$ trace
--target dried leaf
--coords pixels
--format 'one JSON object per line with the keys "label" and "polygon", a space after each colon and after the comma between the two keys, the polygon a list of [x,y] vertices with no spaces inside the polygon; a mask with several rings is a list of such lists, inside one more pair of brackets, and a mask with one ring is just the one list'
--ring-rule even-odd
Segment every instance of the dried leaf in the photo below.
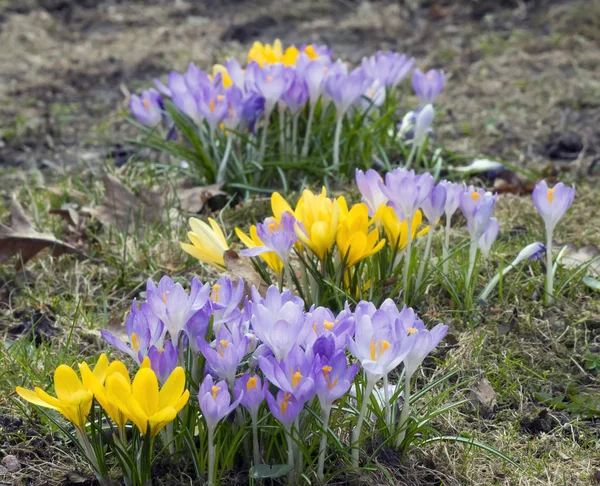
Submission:
{"label": "dried leaf", "polygon": [[120,232],[134,233],[143,229],[148,225],[163,221],[165,214],[165,206],[162,196],[156,192],[149,190],[145,190],[138,197],[117,178],[107,173],[104,178],[104,182],[106,190],[106,198],[103,204],[93,210],[93,214],[102,224],[115,226]]}
{"label": "dried leaf", "polygon": [[470,394],[471,402],[474,406],[479,408],[481,416],[485,418],[490,416],[493,412],[497,401],[497,395],[488,379],[483,375],[478,381],[472,389],[471,387]]}
{"label": "dried leaf", "polygon": [[13,197],[11,211],[11,228],[0,224],[0,262],[4,261],[16,254],[20,254],[23,263],[25,263],[45,248],[49,248],[52,255],[58,256],[64,253],[73,253],[83,257],[89,258],[80,250],[58,239],[49,232],[38,232],[28,218],[19,202]]}
{"label": "dried leaf", "polygon": [[66,221],[68,225],[73,226],[79,228],[83,218],[90,218],[93,214],[93,210],[84,207],[80,208],[77,205],[69,203],[65,203],[59,208],[54,208],[49,210],[49,214],[59,215]]}
{"label": "dried leaf", "polygon": [[179,198],[181,209],[191,213],[200,213],[208,201],[214,197],[219,196],[225,196],[228,194],[222,190],[223,183],[219,183],[211,185],[187,188],[183,188],[178,191],[177,196]]}
{"label": "dried leaf", "polygon": [[531,193],[535,187],[535,182],[526,180],[520,175],[514,171],[508,169],[504,169],[499,172],[494,180],[493,191],[497,193],[526,194]]}
{"label": "dried leaf", "polygon": [[258,289],[260,293],[264,295],[268,287],[254,268],[249,260],[241,257],[238,253],[233,250],[226,250],[223,255],[226,269],[231,275],[231,277],[236,279],[240,277],[242,278],[245,284],[245,294],[249,295],[251,287],[254,286]]}

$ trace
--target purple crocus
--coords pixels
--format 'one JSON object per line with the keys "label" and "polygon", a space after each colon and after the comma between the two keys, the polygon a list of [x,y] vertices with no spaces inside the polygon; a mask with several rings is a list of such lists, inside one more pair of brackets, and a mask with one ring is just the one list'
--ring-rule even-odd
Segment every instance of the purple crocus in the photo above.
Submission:
{"label": "purple crocus", "polygon": [[342,119],[350,107],[358,101],[367,88],[369,81],[364,72],[361,68],[358,68],[346,75],[339,72],[327,77],[326,84],[326,90],[336,107],[338,120]]}
{"label": "purple crocus", "polygon": [[159,93],[155,89],[151,89],[142,92],[141,96],[132,95],[129,105],[130,110],[137,120],[140,123],[148,127],[153,128],[160,124],[162,118],[164,106],[163,101]]}
{"label": "purple crocus", "polygon": [[268,380],[261,380],[260,376],[256,375],[250,375],[249,373],[245,373],[235,380],[235,386],[234,391],[242,397],[241,404],[250,412],[251,416],[256,417],[259,409],[265,398],[268,392],[268,388],[269,384]]}
{"label": "purple crocus", "polygon": [[414,65],[414,58],[408,58],[405,54],[401,54],[393,52],[379,52],[374,56],[362,58],[361,65],[367,75],[373,79],[378,80],[385,86],[389,88],[395,88],[400,82],[410,71]]}
{"label": "purple crocus", "polygon": [[309,330],[305,325],[302,299],[295,297],[287,290],[280,293],[276,286],[270,286],[267,290],[265,298],[262,299],[255,288],[252,289],[252,310],[251,325],[256,335],[263,344],[268,347],[278,361],[286,357],[295,345],[303,342]]}
{"label": "purple crocus", "polygon": [[308,100],[309,96],[308,86],[302,76],[295,73],[289,86],[282,96],[282,100],[287,106],[293,116],[297,115],[306,104]]}
{"label": "purple crocus", "polygon": [[199,406],[204,417],[209,430],[214,431],[218,423],[235,409],[242,399],[243,393],[242,391],[232,404],[230,394],[226,381],[221,381],[215,384],[212,376],[209,373],[204,379],[200,387],[198,395]]}
{"label": "purple crocus", "polygon": [[532,200],[537,210],[542,217],[548,231],[552,232],[558,222],[570,207],[574,199],[575,193],[575,186],[568,187],[564,183],[560,182],[550,189],[545,181],[543,180],[536,184],[532,194]]}
{"label": "purple crocus", "polygon": [[446,190],[444,186],[438,183],[433,189],[427,197],[423,201],[421,205],[422,211],[430,225],[435,225],[444,213],[446,202]]}
{"label": "purple crocus", "polygon": [[148,355],[148,350],[153,346],[162,347],[164,336],[164,324],[151,309],[147,302],[143,302],[138,309],[136,300],[134,298],[131,312],[126,319],[126,329],[128,337],[128,343],[126,343],[107,330],[102,330],[101,334],[105,341],[115,348],[129,355],[140,365],[145,357]]}
{"label": "purple crocus", "polygon": [[213,311],[214,320],[213,323],[213,328],[216,335],[224,324],[228,325],[231,323],[238,322],[241,318],[241,311],[239,307],[244,295],[244,281],[239,277],[235,285],[230,278],[223,276],[213,285],[210,295]]}
{"label": "purple crocus", "polygon": [[443,324],[438,324],[431,330],[426,329],[422,320],[416,319],[411,326],[406,329],[407,335],[413,336],[414,344],[412,348],[403,360],[406,375],[410,379],[426,357],[441,341],[446,335],[449,327]]}
{"label": "purple crocus", "polygon": [[289,432],[294,421],[298,416],[302,410],[304,402],[297,399],[290,393],[279,390],[276,396],[270,395],[272,394],[267,391],[266,398],[269,409],[273,415],[283,426]]}
{"label": "purple crocus", "polygon": [[[343,311],[336,317],[330,309],[323,307],[316,307],[312,306],[305,316],[305,326],[313,330],[308,332],[304,344],[306,346],[313,346],[320,337],[325,336],[331,336],[333,340],[334,352],[345,347],[347,333],[352,335],[354,331],[354,316],[349,310]],[[316,355],[317,350],[313,349]],[[328,356],[332,353],[327,353]]]}
{"label": "purple crocus", "polygon": [[412,82],[414,91],[419,99],[421,106],[424,106],[433,103],[444,87],[445,81],[445,76],[443,71],[431,70],[425,73],[416,68],[413,73]]}
{"label": "purple crocus", "polygon": [[256,229],[258,238],[263,242],[263,246],[258,246],[240,251],[240,254],[247,257],[254,257],[269,252],[273,252],[280,258],[283,263],[283,269],[287,267],[291,251],[297,240],[295,229],[296,218],[288,211],[282,214],[279,222],[270,217],[265,219],[263,223],[257,224]]}
{"label": "purple crocus", "polygon": [[434,118],[434,110],[432,104],[428,104],[416,114],[416,119],[414,128],[413,143],[413,147],[421,147],[427,138],[430,134],[430,128]]}
{"label": "purple crocus", "polygon": [[461,194],[460,201],[460,207],[463,214],[467,220],[468,229],[473,241],[478,242],[481,237],[488,227],[496,200],[498,196],[480,189],[476,189],[472,186],[469,186],[466,191]]}
{"label": "purple crocus", "polygon": [[342,350],[329,359],[321,358],[315,373],[315,390],[318,397],[322,410],[328,410],[332,405],[334,401],[340,398],[347,393],[360,366],[356,363],[350,366],[348,364],[345,352]]}
{"label": "purple crocus", "polygon": [[225,67],[229,76],[231,79],[234,86],[243,92],[245,89],[245,83],[244,72],[239,62],[234,58],[230,58],[225,62]]}
{"label": "purple crocus", "polygon": [[302,70],[302,74],[308,90],[310,104],[314,106],[325,91],[325,81],[329,74],[329,63],[325,64],[317,61],[310,61]]}
{"label": "purple crocus", "polygon": [[381,107],[385,100],[386,96],[385,87],[380,81],[376,79],[371,82],[367,87],[365,91],[362,96],[361,102],[364,110],[369,109],[371,106],[376,107]]}
{"label": "purple crocus", "polygon": [[225,93],[225,99],[227,106],[227,112],[222,121],[225,128],[232,130],[237,129],[241,124],[246,122],[244,115],[244,111],[243,94],[241,90],[235,86],[231,86]]}
{"label": "purple crocus", "polygon": [[274,358],[261,356],[258,361],[259,367],[269,381],[276,386],[285,392],[291,393],[295,398],[304,401],[311,399],[314,395],[314,364],[315,358],[311,349],[304,350],[299,346],[295,346],[289,352],[285,358],[278,361]]}
{"label": "purple crocus", "polygon": [[255,71],[255,76],[256,90],[261,94],[265,101],[265,117],[270,115],[276,103],[280,100],[291,84],[293,75],[293,71],[288,69],[281,64],[271,64]]}
{"label": "purple crocus", "polygon": [[433,177],[428,173],[424,173],[420,175],[415,175],[414,171],[409,171],[400,167],[386,174],[385,183],[380,181],[379,185],[382,192],[402,214],[406,219],[411,220],[417,210],[429,195],[434,185]]}
{"label": "purple crocus", "polygon": [[446,192],[446,201],[444,210],[446,221],[449,221],[458,208],[459,207],[461,194],[465,192],[466,190],[464,183],[453,183],[447,180],[443,180],[438,184],[445,188]]}
{"label": "purple crocus", "polygon": [[229,384],[233,386],[237,368],[246,354],[248,342],[248,338],[242,335],[238,332],[231,332],[227,327],[223,326],[218,333],[213,347],[207,343],[203,337],[198,337],[198,348],[218,378],[226,380]]}
{"label": "purple crocus", "polygon": [[187,293],[180,283],[175,283],[169,276],[163,276],[156,287],[152,279],[148,279],[146,290],[147,301],[153,311],[164,323],[172,339],[176,341],[187,323],[196,313],[210,304],[209,298],[210,290],[210,285],[201,283],[196,277],[191,280],[190,294]]}
{"label": "purple crocus", "polygon": [[369,210],[369,216],[373,218],[379,209],[379,208],[387,204],[388,199],[381,189],[380,184],[383,180],[380,174],[376,170],[372,169],[367,170],[365,174],[362,170],[356,169],[355,174],[356,183],[362,196],[362,200],[367,206]]}
{"label": "purple crocus", "polygon": [[499,223],[497,219],[492,217],[486,230],[480,238],[479,241],[479,248],[481,251],[484,258],[487,259],[489,256],[490,250],[498,235],[499,229]]}
{"label": "purple crocus", "polygon": [[167,341],[162,349],[160,349],[155,346],[151,347],[148,352],[148,357],[150,361],[151,368],[155,373],[159,381],[163,384],[171,374],[177,365],[178,355],[177,347],[173,345],[170,341]]}
{"label": "purple crocus", "polygon": [[198,99],[198,105],[201,114],[208,124],[210,129],[214,131],[217,127],[225,118],[228,114],[229,109],[227,97],[226,96],[221,88],[210,84],[204,90],[202,94]]}

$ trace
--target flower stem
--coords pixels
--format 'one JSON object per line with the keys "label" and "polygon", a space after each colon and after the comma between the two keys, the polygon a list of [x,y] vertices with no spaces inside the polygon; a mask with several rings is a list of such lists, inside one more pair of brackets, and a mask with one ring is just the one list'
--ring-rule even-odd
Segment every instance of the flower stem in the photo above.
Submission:
{"label": "flower stem", "polygon": [[260,449],[258,439],[258,420],[257,413],[255,412],[251,414],[252,427],[253,443],[253,458],[255,466],[261,463],[260,456]]}
{"label": "flower stem", "polygon": [[367,379],[367,384],[362,398],[363,398],[360,411],[357,422],[352,435],[352,443],[353,447],[352,452],[352,466],[357,469],[359,465],[359,450],[358,445],[361,435],[361,431],[370,397],[375,384],[375,381],[371,379]]}
{"label": "flower stem", "polygon": [[266,137],[270,119],[271,111],[265,111],[264,120],[263,130],[261,135],[261,139],[258,157],[258,162],[261,163],[263,162],[266,148]]}
{"label": "flower stem", "polygon": [[445,235],[445,239],[443,249],[443,272],[446,276],[448,272],[449,262],[449,249],[450,241],[451,221],[451,217],[446,216]]}
{"label": "flower stem", "polygon": [[405,164],[404,168],[408,170],[412,165],[413,160],[416,153],[416,148],[418,147],[414,143],[414,141],[408,158]]}
{"label": "flower stem", "polygon": [[412,251],[412,215],[409,217],[407,217],[407,227],[408,229],[406,251],[404,257],[405,258],[404,271],[404,276],[403,274],[404,282],[404,288],[403,295],[404,303],[408,303],[409,283],[410,283],[409,276]]}
{"label": "flower stem", "polygon": [[339,168],[339,162],[340,164],[339,158],[340,140],[342,127],[343,117],[339,117],[337,120],[336,125],[334,138],[333,157],[333,167],[336,173],[338,172]]}
{"label": "flower stem", "polygon": [[407,422],[409,417],[409,406],[411,391],[411,380],[412,376],[405,374],[404,397],[400,418],[400,421],[399,425],[400,429],[400,433],[397,438],[396,442],[396,446],[400,447],[406,435]]}
{"label": "flower stem", "polygon": [[213,443],[214,439],[214,429],[210,427],[208,429],[208,486],[214,486],[214,482],[215,478],[214,476],[215,470],[214,472],[215,466],[216,454],[215,448]]}
{"label": "flower stem", "polygon": [[472,240],[470,245],[469,264],[466,279],[466,285],[468,289],[472,286],[470,284],[475,264],[477,255],[478,245],[478,241]]}
{"label": "flower stem", "polygon": [[430,229],[428,233],[426,244],[424,251],[423,258],[420,263],[417,277],[416,286],[417,290],[420,286],[424,275],[425,267],[427,263],[431,249],[433,234],[433,229],[430,222]]}
{"label": "flower stem", "polygon": [[297,140],[298,136],[298,122],[299,114],[295,114],[297,115],[293,115],[292,122],[292,154],[294,159],[296,159],[298,154]]}
{"label": "flower stem", "polygon": [[327,429],[331,408],[332,407],[328,406],[322,409],[321,419],[323,428],[323,432],[322,432],[319,450],[318,468],[317,475],[319,482],[323,483],[324,477],[324,464],[326,455],[327,443]]}
{"label": "flower stem", "polygon": [[391,410],[389,393],[388,384],[388,374],[385,374],[383,378],[384,395],[385,401],[385,421],[387,426],[390,427],[391,423]]}
{"label": "flower stem", "polygon": [[283,109],[279,107],[279,136],[280,152],[280,156],[282,160],[285,158],[285,120],[285,113]]}
{"label": "flower stem", "polygon": [[552,305],[554,298],[554,290],[553,279],[554,275],[553,262],[552,252],[553,228],[547,226],[546,229],[547,236],[546,253],[547,260],[546,264],[547,268],[546,285],[546,305]]}
{"label": "flower stem", "polygon": [[291,425],[286,431],[286,435],[288,458],[288,465],[290,469],[288,476],[288,483],[293,485],[294,481],[294,445],[293,443]]}
{"label": "flower stem", "polygon": [[308,153],[310,137],[311,133],[313,119],[316,106],[316,103],[311,103],[310,105],[306,131],[302,149],[301,153],[301,157],[306,157]]}
{"label": "flower stem", "polygon": [[216,181],[217,183],[224,182],[225,179],[228,160],[232,149],[233,141],[233,135],[230,134],[227,138],[227,142],[225,151],[221,162],[218,169],[217,179]]}

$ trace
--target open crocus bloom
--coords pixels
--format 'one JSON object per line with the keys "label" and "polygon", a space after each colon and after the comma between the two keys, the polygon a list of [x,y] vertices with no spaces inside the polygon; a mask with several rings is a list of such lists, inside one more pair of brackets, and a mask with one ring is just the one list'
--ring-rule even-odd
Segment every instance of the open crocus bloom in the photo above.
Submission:
{"label": "open crocus bloom", "polygon": [[187,404],[189,397],[189,391],[185,389],[185,373],[182,367],[177,367],[169,377],[160,391],[156,374],[149,368],[141,368],[136,374],[131,385],[122,374],[116,373],[107,378],[106,383],[107,397],[108,401],[115,405],[122,413],[136,425],[141,434],[153,437],[166,425],[173,420],[179,411]]}
{"label": "open crocus bloom", "polygon": [[[76,372],[70,367],[64,364],[57,367],[54,374],[54,380],[56,399],[37,386],[33,391],[17,386],[16,391],[22,398],[35,405],[56,410],[77,427],[80,431],[84,431],[88,415],[91,409],[93,394],[82,382]],[[91,373],[99,382],[104,382],[107,373],[108,361],[104,353]]]}
{"label": "open crocus bloom", "polygon": [[227,384],[224,380],[215,384],[211,375],[207,375],[200,387],[198,395],[199,405],[208,427],[213,430],[220,421],[235,409],[240,402],[243,394],[243,390],[232,404],[230,394]]}
{"label": "open crocus bloom", "polygon": [[229,249],[228,244],[222,231],[218,224],[212,218],[208,218],[210,226],[204,222],[196,218],[190,218],[189,223],[192,231],[188,232],[188,237],[192,244],[184,243],[180,244],[182,249],[199,260],[215,267],[220,270],[224,269],[225,265],[223,257],[223,253]]}
{"label": "open crocus bloom", "polygon": [[549,188],[546,182],[542,180],[535,187],[532,194],[533,203],[545,222],[547,229],[548,227],[551,231],[566,212],[572,204],[575,194],[575,186],[568,187],[562,182],[556,184],[553,188]]}

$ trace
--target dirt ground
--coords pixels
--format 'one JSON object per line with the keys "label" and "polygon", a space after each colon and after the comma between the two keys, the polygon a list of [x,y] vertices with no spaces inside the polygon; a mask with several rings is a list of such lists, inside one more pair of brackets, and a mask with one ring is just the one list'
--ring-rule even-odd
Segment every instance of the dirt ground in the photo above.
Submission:
{"label": "dirt ground", "polygon": [[419,68],[442,68],[448,73],[447,85],[439,104],[437,132],[442,144],[463,154],[496,157],[517,164],[554,162],[561,169],[595,172],[600,150],[600,2],[591,0],[567,1],[486,0],[448,1],[415,0],[359,2],[352,0],[250,2],[231,0],[182,1],[2,0],[0,10],[0,167],[55,169],[72,165],[97,166],[108,158],[120,165],[133,152],[125,140],[133,134],[124,119],[128,94],[151,85],[152,79],[174,69],[183,70],[191,60],[205,68],[231,54],[241,57],[253,40],[271,41],[278,36],[286,43],[328,43],[336,54],[354,61],[379,49],[394,49],[416,56]]}

